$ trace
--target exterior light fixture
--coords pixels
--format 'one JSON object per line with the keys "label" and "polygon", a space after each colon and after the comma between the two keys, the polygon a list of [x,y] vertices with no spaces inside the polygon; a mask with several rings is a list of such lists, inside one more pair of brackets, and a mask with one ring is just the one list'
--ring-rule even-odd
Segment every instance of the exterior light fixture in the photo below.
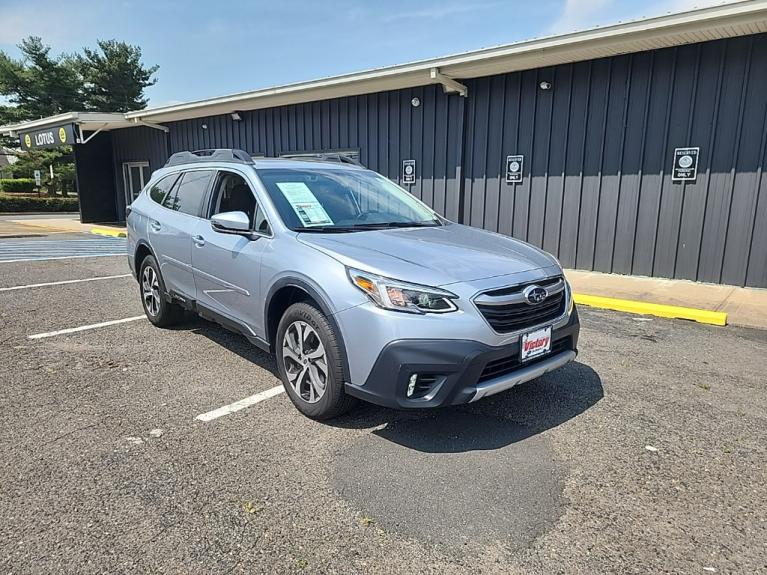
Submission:
{"label": "exterior light fixture", "polygon": [[201,126],[201,129],[205,130],[209,129],[208,128],[207,124],[203,123]]}
{"label": "exterior light fixture", "polygon": [[238,112],[234,112],[230,114],[232,120],[237,121],[243,120]]}
{"label": "exterior light fixture", "polygon": [[547,90],[551,89],[552,85],[550,82],[546,81],[541,81],[539,85],[540,89],[545,90]]}
{"label": "exterior light fixture", "polygon": [[414,97],[411,101],[411,105],[414,107],[419,107],[421,103],[420,99],[418,97]]}

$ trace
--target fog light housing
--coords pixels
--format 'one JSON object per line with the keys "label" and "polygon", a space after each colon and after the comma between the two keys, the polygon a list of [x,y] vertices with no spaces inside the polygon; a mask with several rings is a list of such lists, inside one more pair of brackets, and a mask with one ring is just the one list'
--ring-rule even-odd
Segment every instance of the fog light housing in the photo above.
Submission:
{"label": "fog light housing", "polygon": [[409,399],[420,399],[435,393],[440,383],[445,380],[444,376],[434,374],[417,373],[410,375],[408,383],[406,390],[406,397]]}

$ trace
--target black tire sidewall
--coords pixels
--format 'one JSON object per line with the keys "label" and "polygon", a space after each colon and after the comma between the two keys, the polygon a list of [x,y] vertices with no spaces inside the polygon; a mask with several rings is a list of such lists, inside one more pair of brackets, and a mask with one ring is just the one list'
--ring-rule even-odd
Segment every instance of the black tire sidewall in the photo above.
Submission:
{"label": "black tire sidewall", "polygon": [[[279,374],[287,394],[296,407],[307,416],[314,419],[325,419],[338,415],[346,410],[349,399],[345,394],[341,350],[339,340],[332,325],[320,310],[308,303],[297,303],[290,306],[283,315],[278,326],[274,347]],[[320,400],[315,403],[308,403],[296,394],[289,382],[282,355],[282,343],[286,330],[293,322],[298,320],[306,322],[316,331],[325,349],[328,359],[328,377],[325,392]]]}

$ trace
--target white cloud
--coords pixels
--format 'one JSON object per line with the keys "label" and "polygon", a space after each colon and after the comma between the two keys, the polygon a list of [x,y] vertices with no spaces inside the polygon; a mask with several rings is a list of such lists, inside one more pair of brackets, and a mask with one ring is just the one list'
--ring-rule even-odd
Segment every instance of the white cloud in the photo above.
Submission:
{"label": "white cloud", "polygon": [[459,3],[450,3],[418,10],[404,11],[393,13],[382,18],[382,22],[389,23],[404,20],[437,20],[452,16],[471,12],[480,9],[484,9],[499,4],[499,2],[487,2],[470,5],[463,2]]}
{"label": "white cloud", "polygon": [[668,0],[663,3],[663,11],[676,12],[692,10],[696,8],[702,8],[717,5],[735,3],[742,0]]}
{"label": "white cloud", "polygon": [[550,33],[565,33],[590,27],[602,21],[604,13],[614,4],[614,0],[566,0],[562,13],[549,29]]}
{"label": "white cloud", "polygon": [[724,4],[735,3],[742,0],[662,0],[653,2],[630,4],[616,0],[566,0],[561,14],[549,29],[550,33],[557,34],[586,29],[598,25],[612,23],[618,20],[628,20],[636,18],[654,16],[672,12],[678,12]]}
{"label": "white cloud", "polygon": [[[99,0],[71,0],[65,3],[58,0],[36,0],[32,2],[10,2],[0,0],[0,45],[12,45],[31,35],[42,37],[43,41],[53,47],[53,53],[78,49],[85,44],[92,44],[95,37],[111,37],[114,26],[129,8],[125,2],[115,2]],[[134,14],[142,14],[138,10]]]}

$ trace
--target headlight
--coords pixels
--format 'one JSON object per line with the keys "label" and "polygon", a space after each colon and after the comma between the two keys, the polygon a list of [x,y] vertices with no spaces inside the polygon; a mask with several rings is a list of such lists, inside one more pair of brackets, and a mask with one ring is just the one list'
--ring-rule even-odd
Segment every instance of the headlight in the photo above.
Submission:
{"label": "headlight", "polygon": [[448,291],[437,288],[408,283],[383,277],[363,271],[349,268],[348,272],[351,282],[369,296],[371,300],[379,306],[386,309],[414,313],[445,313],[454,311],[458,309],[452,300],[457,298],[458,296]]}
{"label": "headlight", "polygon": [[568,317],[572,313],[574,305],[574,300],[571,286],[567,280],[565,280],[566,296],[567,300],[567,311]]}

